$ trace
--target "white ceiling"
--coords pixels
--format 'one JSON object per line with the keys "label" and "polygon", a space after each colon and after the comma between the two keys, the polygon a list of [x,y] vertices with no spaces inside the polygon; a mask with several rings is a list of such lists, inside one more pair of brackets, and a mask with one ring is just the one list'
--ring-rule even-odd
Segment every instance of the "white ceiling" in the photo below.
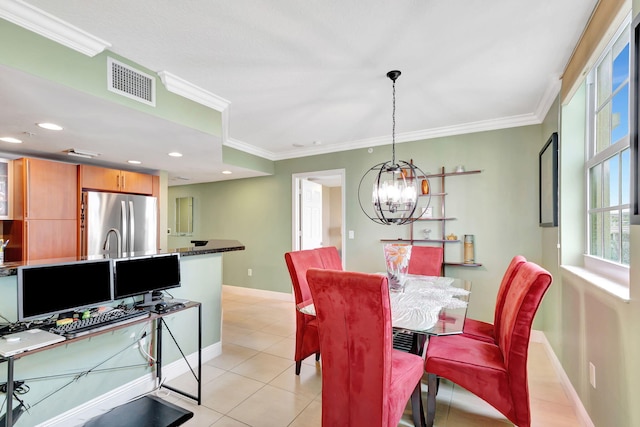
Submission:
{"label": "white ceiling", "polygon": [[[148,0],[30,0],[26,2],[112,45],[109,50],[157,72],[166,71],[230,102],[227,144],[273,160],[389,143],[391,131],[391,83],[385,73],[396,68],[403,72],[397,82],[396,138],[398,142],[466,132],[540,123],[558,92],[560,76],[596,4],[597,0],[396,0],[249,1],[193,0],[188,1]],[[220,163],[220,141],[202,133],[100,101],[28,76],[11,75],[14,71],[0,67],[0,134],[23,131],[44,117],[55,117],[71,132],[53,144],[49,132],[27,137],[22,145],[5,148],[11,150],[57,153],[72,146],[101,153],[99,161],[115,165],[132,158],[143,161],[143,168],[169,170],[170,185],[226,179],[219,171],[231,168]],[[167,158],[166,153],[176,150],[186,153],[179,161]],[[255,175],[249,171],[235,169],[232,178]],[[22,78],[30,78],[29,85],[15,84]],[[18,0],[2,0],[1,3],[25,3]],[[174,180],[176,176],[189,177],[189,181]]]}

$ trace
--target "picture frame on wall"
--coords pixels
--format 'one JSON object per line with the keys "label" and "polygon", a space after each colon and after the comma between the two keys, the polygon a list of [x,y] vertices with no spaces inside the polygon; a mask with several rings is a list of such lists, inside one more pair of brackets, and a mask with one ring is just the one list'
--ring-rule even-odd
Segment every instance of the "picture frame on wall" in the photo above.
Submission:
{"label": "picture frame on wall", "polygon": [[558,133],[554,132],[547,141],[539,153],[539,227],[558,227]]}

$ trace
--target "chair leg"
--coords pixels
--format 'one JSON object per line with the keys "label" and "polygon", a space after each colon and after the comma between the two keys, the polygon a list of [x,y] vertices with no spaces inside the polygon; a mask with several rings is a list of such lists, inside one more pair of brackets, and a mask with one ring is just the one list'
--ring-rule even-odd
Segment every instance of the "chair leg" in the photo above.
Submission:
{"label": "chair leg", "polygon": [[320,359],[320,354],[318,351],[316,354],[316,361],[317,363]]}
{"label": "chair leg", "polygon": [[295,369],[296,375],[298,375],[300,374],[302,361],[296,361],[296,364]]}
{"label": "chair leg", "polygon": [[416,387],[412,393],[411,398],[412,413],[414,425],[416,427],[425,427],[424,409],[422,400],[421,391],[421,381],[419,381],[416,386]]}
{"label": "chair leg", "polygon": [[438,380],[437,375],[428,372],[428,382],[427,405],[427,416],[426,423],[427,427],[433,427],[435,417],[436,403],[436,395],[438,387]]}

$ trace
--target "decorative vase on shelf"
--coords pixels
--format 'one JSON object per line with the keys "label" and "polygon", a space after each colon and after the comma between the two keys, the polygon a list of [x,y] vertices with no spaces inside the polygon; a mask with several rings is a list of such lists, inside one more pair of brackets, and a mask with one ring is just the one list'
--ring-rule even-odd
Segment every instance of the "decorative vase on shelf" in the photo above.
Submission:
{"label": "decorative vase on shelf", "polygon": [[464,235],[464,264],[471,264],[475,263],[474,246],[474,235]]}

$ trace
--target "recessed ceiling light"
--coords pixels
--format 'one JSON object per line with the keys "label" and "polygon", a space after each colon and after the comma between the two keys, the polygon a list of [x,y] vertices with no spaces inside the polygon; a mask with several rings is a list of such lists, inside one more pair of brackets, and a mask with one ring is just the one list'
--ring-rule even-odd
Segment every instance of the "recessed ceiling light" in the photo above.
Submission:
{"label": "recessed ceiling light", "polygon": [[131,164],[133,164],[138,165],[142,163],[141,161],[135,160],[128,160],[127,162]]}
{"label": "recessed ceiling light", "polygon": [[8,143],[12,143],[16,144],[24,142],[23,141],[19,139],[11,137],[0,137],[0,140]]}
{"label": "recessed ceiling light", "polygon": [[168,153],[169,156],[174,157],[182,157],[183,155],[181,153],[177,152],[172,152]]}
{"label": "recessed ceiling light", "polygon": [[228,174],[226,175],[231,174],[232,174],[232,171],[226,170],[224,170],[223,172],[222,170],[222,174]]}
{"label": "recessed ceiling light", "polygon": [[45,129],[58,131],[63,129],[61,126],[54,123],[37,123],[37,127],[38,126]]}

